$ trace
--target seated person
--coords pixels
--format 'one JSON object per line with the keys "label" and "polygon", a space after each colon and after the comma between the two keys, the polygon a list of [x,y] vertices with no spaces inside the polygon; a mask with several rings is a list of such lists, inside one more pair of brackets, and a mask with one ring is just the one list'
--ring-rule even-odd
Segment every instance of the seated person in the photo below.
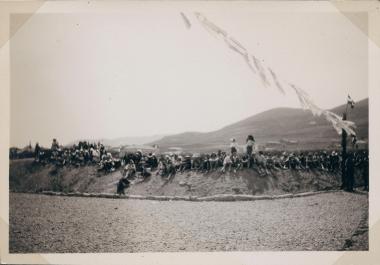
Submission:
{"label": "seated person", "polygon": [[123,172],[125,177],[127,178],[131,178],[135,177],[136,171],[136,167],[134,161],[131,159],[130,159],[128,164],[124,167]]}
{"label": "seated person", "polygon": [[242,168],[247,168],[249,167],[248,163],[249,165],[248,161],[249,163],[249,156],[247,155],[243,155],[241,160]]}
{"label": "seated person", "polygon": [[128,188],[130,184],[130,183],[127,178],[124,178],[124,177],[120,179],[117,185],[117,194],[122,195],[120,194],[125,194],[125,188]]}
{"label": "seated person", "polygon": [[213,152],[210,157],[209,160],[210,166],[210,170],[216,170],[218,166],[218,162],[219,158],[218,158],[216,153],[214,152]]}
{"label": "seated person", "polygon": [[167,174],[167,167],[165,162],[163,161],[165,160],[161,160],[158,165],[158,169],[156,174],[161,176],[162,177],[166,176]]}
{"label": "seated person", "polygon": [[169,180],[173,178],[175,176],[176,172],[176,168],[172,161],[169,159],[166,164],[167,166],[167,179]]}
{"label": "seated person", "polygon": [[202,160],[202,171],[208,172],[210,168],[210,166],[209,155],[207,154],[205,155],[203,155]]}
{"label": "seated person", "polygon": [[242,166],[240,158],[235,154],[231,157],[232,162],[232,166],[234,169],[234,173],[236,173]]}
{"label": "seated person", "polygon": [[202,160],[199,154],[194,154],[191,160],[192,168],[194,170],[200,170],[202,165]]}
{"label": "seated person", "polygon": [[151,175],[151,173],[149,169],[144,165],[142,165],[141,177],[144,179],[150,177]]}
{"label": "seated person", "polygon": [[191,157],[188,155],[186,155],[181,162],[180,169],[181,173],[182,172],[186,170],[190,170],[191,168]]}
{"label": "seated person", "polygon": [[226,170],[227,167],[229,172],[231,171],[232,164],[232,160],[230,155],[226,155],[224,159],[223,164],[222,172],[224,173]]}
{"label": "seated person", "polygon": [[265,159],[266,157],[267,167],[269,169],[273,169],[274,167],[274,162],[271,156],[266,156]]}

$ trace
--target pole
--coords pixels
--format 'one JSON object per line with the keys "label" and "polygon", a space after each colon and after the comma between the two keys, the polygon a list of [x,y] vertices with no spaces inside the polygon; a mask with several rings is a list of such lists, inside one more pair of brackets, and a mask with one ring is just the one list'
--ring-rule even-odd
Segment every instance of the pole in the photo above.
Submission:
{"label": "pole", "polygon": [[[343,128],[342,130],[342,143],[341,141],[342,149],[342,162],[341,166],[342,172],[342,184],[341,188],[343,189],[347,188],[346,174],[346,170],[345,165],[347,154],[347,134],[345,130]],[[346,108],[346,112],[343,113],[343,117],[342,120],[347,120],[347,105]]]}
{"label": "pole", "polygon": [[347,120],[348,108],[348,104],[347,102],[345,111],[344,115],[347,116],[342,120]]}

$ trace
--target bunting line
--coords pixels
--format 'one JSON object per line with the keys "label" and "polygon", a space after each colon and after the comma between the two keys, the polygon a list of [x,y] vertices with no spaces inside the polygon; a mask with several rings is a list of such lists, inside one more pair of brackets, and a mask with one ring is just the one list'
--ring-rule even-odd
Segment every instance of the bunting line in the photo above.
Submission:
{"label": "bunting line", "polygon": [[[327,121],[331,123],[339,135],[344,130],[350,135],[356,136],[355,130],[356,126],[354,122],[342,120],[342,117],[330,111],[322,109],[314,103],[306,91],[291,83],[285,85],[279,80],[277,75],[272,68],[266,66],[257,58],[253,55],[238,41],[226,31],[207,19],[204,15],[199,12],[194,12],[195,16],[204,29],[211,35],[223,41],[227,47],[235,53],[242,57],[242,58],[253,74],[258,75],[264,87],[270,87],[272,84],[267,76],[267,72],[269,72],[274,85],[282,94],[286,95],[285,87],[290,87],[296,94],[302,108],[310,111],[315,116],[323,116]],[[181,11],[181,13],[186,25],[191,25],[186,16]]]}
{"label": "bunting line", "polygon": [[190,21],[183,12],[180,12],[180,14],[187,28],[189,29],[191,28],[191,24]]}

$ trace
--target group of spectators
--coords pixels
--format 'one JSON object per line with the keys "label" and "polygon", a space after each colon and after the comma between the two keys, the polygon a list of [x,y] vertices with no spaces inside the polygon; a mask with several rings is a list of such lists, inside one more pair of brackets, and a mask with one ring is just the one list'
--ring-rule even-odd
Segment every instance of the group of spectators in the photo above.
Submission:
{"label": "group of spectators", "polygon": [[[171,154],[173,155],[164,155],[159,158],[158,169],[157,174],[164,176],[172,176],[177,172],[181,172],[185,170],[192,170],[206,173],[211,171],[232,172],[236,172],[242,169],[254,169],[258,170],[260,174],[268,174],[270,170],[318,170],[338,173],[341,169],[342,163],[342,154],[335,151],[293,152],[267,151],[261,151],[250,154],[227,153],[220,150],[219,151],[205,154],[181,155]],[[358,151],[353,153],[356,168],[368,166],[368,155],[366,151]]]}
{"label": "group of spectators", "polygon": [[249,135],[244,146],[245,152],[238,153],[238,145],[235,139],[231,139],[230,148],[229,152],[220,150],[215,152],[200,154],[185,154],[181,155],[172,153],[159,155],[151,154],[146,155],[139,152],[135,154],[126,154],[123,159],[125,166],[123,170],[123,176],[120,180],[118,186],[118,193],[124,193],[124,188],[129,186],[129,181],[139,175],[143,178],[149,177],[154,172],[167,180],[173,179],[177,172],[192,171],[196,171],[204,173],[218,171],[222,173],[227,172],[236,172],[243,169],[250,169],[257,170],[260,175],[267,175],[273,170],[286,170],[321,171],[341,174],[343,167],[349,172],[353,173],[354,168],[360,170],[364,175],[366,189],[368,189],[368,151],[364,150],[358,150],[348,153],[347,157],[347,161],[343,163],[342,153],[335,151],[300,151],[294,152],[272,151],[257,151],[255,147],[255,140],[253,136]]}
{"label": "group of spectators", "polygon": [[60,146],[57,140],[54,138],[50,149],[42,148],[37,142],[34,150],[35,162],[43,164],[54,164],[58,166],[63,166],[70,165],[79,166],[95,164],[99,164],[99,170],[104,170],[108,172],[114,171],[116,167],[121,165],[120,160],[112,157],[111,153],[106,151],[106,149],[103,144],[99,143],[91,143],[87,141],[79,141],[78,144],[74,144],[70,147],[64,147]]}
{"label": "group of spectators", "polygon": [[[164,154],[157,157],[153,154],[144,155],[140,152],[133,154],[125,155],[123,160],[125,165],[133,164],[136,169],[135,172],[140,172],[151,171],[156,170],[156,174],[169,179],[173,177],[177,172],[182,172],[188,170],[197,171],[205,173],[213,171],[228,172],[236,172],[242,169],[255,169],[262,175],[266,175],[272,170],[316,170],[337,173],[342,171],[342,156],[341,152],[333,151],[300,151],[294,152],[272,151],[256,151],[254,137],[250,135],[246,139],[245,152],[238,154],[238,146],[235,139],[231,139],[230,150],[227,152],[220,150],[215,152],[200,154],[185,154],[181,155],[175,154]],[[352,153],[353,160],[355,167],[363,169],[368,167],[368,152],[364,150],[358,150]]]}
{"label": "group of spectators", "polygon": [[255,145],[255,140],[253,136],[249,135],[246,140],[243,152],[238,152],[239,146],[234,138],[231,139],[229,151],[225,151],[219,150],[215,152],[199,154],[198,153],[176,154],[171,153],[157,155],[153,153],[144,153],[140,151],[130,153],[126,153],[121,157],[113,157],[103,144],[99,143],[91,143],[86,141],[82,141],[69,147],[63,147],[59,145],[58,141],[54,138],[50,149],[41,148],[37,142],[34,150],[36,162],[44,164],[48,163],[52,163],[58,166],[75,165],[73,166],[89,165],[93,164],[98,165],[98,169],[107,172],[111,172],[122,167],[122,177],[119,183],[120,187],[128,187],[127,181],[136,177],[145,178],[151,176],[152,172],[168,180],[173,179],[177,172],[194,171],[205,173],[216,171],[222,172],[236,172],[243,169],[252,169],[257,171],[261,175],[266,175],[275,170],[302,170],[306,171],[313,170],[324,171],[334,173],[340,173],[343,167],[355,168],[368,173],[368,152],[365,150],[356,150],[348,154],[350,164],[342,163],[342,153],[335,151],[299,151],[295,152],[273,151],[257,151]]}

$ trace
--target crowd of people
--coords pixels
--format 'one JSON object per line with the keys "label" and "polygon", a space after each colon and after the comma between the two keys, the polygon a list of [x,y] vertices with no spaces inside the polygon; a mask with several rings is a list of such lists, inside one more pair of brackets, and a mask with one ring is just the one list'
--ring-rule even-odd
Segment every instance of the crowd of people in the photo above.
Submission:
{"label": "crowd of people", "polygon": [[[187,170],[193,170],[206,173],[211,171],[232,172],[236,172],[242,169],[257,169],[260,174],[268,174],[270,170],[285,170],[289,169],[296,170],[318,170],[332,172],[340,172],[342,164],[342,154],[335,151],[330,152],[324,151],[300,152],[258,151],[260,152],[249,154],[228,153],[220,151],[204,154],[182,155],[162,155],[158,160],[158,169],[157,174],[164,176],[169,176],[173,175],[177,172]],[[356,167],[365,167],[368,163],[368,155],[366,151],[358,151],[353,154]]]}
{"label": "crowd of people", "polygon": [[295,152],[277,151],[257,151],[255,147],[255,139],[251,134],[247,138],[244,152],[238,152],[238,145],[235,139],[231,139],[229,152],[220,150],[215,152],[200,154],[162,154],[158,157],[154,154],[145,155],[140,152],[133,154],[125,155],[123,159],[125,165],[123,173],[123,178],[120,180],[134,178],[139,171],[142,178],[150,176],[152,171],[164,178],[170,181],[175,176],[177,172],[190,171],[196,171],[204,173],[218,171],[222,173],[227,172],[236,172],[243,169],[250,169],[257,170],[260,175],[264,176],[269,174],[273,170],[302,170],[306,171],[315,170],[340,174],[343,166],[349,172],[353,172],[353,168],[360,170],[366,177],[366,188],[368,189],[368,150],[358,150],[351,152],[347,155],[348,159],[343,163],[342,153],[335,151],[299,151]]}
{"label": "crowd of people", "polygon": [[76,166],[89,165],[98,165],[98,171],[112,172],[120,168],[122,169],[122,176],[118,185],[118,192],[129,185],[129,180],[136,178],[144,179],[154,174],[158,175],[167,180],[171,180],[178,172],[191,171],[206,173],[216,171],[223,173],[228,172],[236,172],[243,169],[254,169],[262,176],[270,174],[270,171],[287,170],[315,170],[336,173],[342,172],[342,167],[358,169],[368,175],[368,150],[356,150],[348,154],[348,159],[343,163],[342,153],[335,151],[299,151],[295,152],[279,151],[257,151],[254,136],[248,135],[243,150],[239,151],[239,146],[234,138],[231,139],[229,150],[225,151],[219,150],[215,152],[201,154],[196,153],[175,154],[171,153],[163,154],[145,153],[141,151],[125,153],[122,157],[113,157],[103,144],[82,141],[69,147],[62,147],[54,138],[50,149],[41,148],[37,142],[34,151],[35,161],[43,164],[52,163],[58,166],[72,165]]}
{"label": "crowd of people", "polygon": [[105,146],[100,143],[91,143],[87,141],[79,141],[78,144],[74,144],[70,147],[64,147],[60,146],[57,140],[54,138],[50,149],[42,148],[37,142],[34,150],[35,162],[43,164],[48,164],[46,163],[54,164],[58,166],[65,166],[70,165],[79,166],[95,164],[99,164],[99,170],[104,170],[107,172],[111,172],[115,170],[117,166],[121,166],[120,159],[113,158],[110,152],[107,152]]}

